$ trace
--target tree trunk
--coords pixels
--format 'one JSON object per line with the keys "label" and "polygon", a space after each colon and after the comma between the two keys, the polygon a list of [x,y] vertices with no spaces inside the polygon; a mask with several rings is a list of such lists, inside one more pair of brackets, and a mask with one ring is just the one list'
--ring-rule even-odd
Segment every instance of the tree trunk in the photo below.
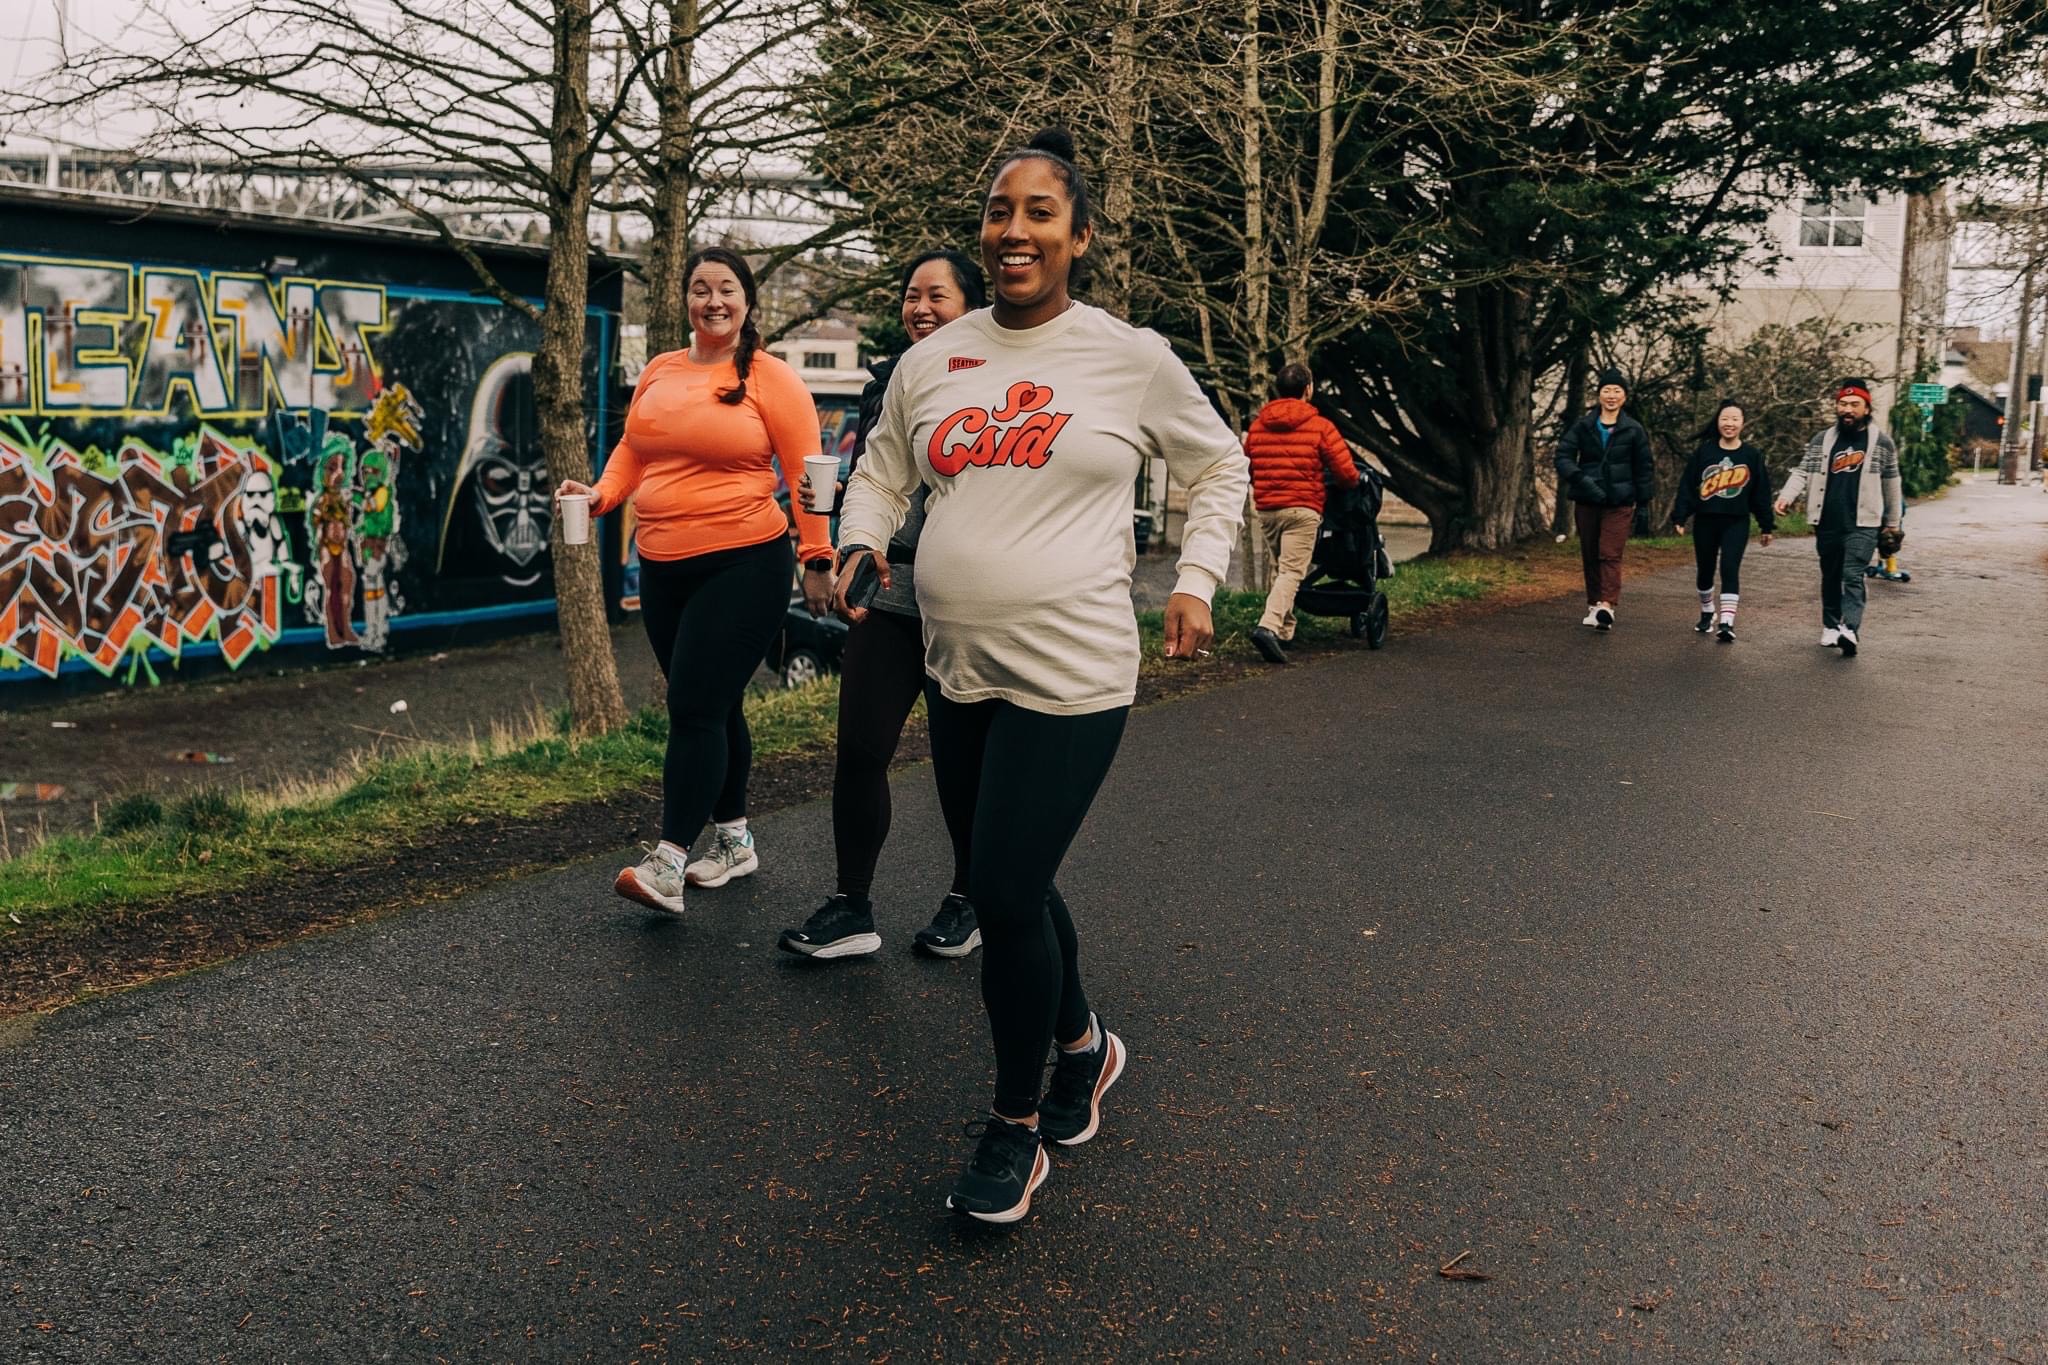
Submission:
{"label": "tree trunk", "polygon": [[1110,29],[1110,54],[1107,81],[1107,123],[1109,134],[1102,203],[1107,233],[1102,249],[1095,303],[1117,317],[1129,320],[1132,298],[1132,240],[1139,94],[1138,85],[1137,31],[1141,0],[1122,0],[1120,13]]}
{"label": "tree trunk", "polygon": [[658,84],[658,118],[657,177],[649,210],[651,236],[645,258],[649,313],[648,328],[648,357],[682,348],[688,343],[684,269],[690,248],[688,205],[692,176],[693,109],[692,64],[699,0],[671,0],[669,33]]}
{"label": "tree trunk", "polygon": [[[1264,116],[1260,63],[1261,0],[1244,0],[1242,50],[1243,171],[1245,214],[1245,254],[1244,273],[1246,376],[1248,397],[1254,405],[1269,391],[1269,318],[1271,246],[1266,232],[1262,140]],[[1262,593],[1270,588],[1273,568],[1254,502],[1248,493],[1242,539],[1246,588]]]}
{"label": "tree trunk", "polygon": [[[1591,360],[1588,344],[1582,341],[1573,350],[1567,363],[1566,395],[1560,427],[1575,421],[1587,408],[1588,367]],[[1573,529],[1573,515],[1569,493],[1557,481],[1553,466],[1551,477],[1556,492],[1551,519],[1551,533],[1556,536],[1569,535]]]}
{"label": "tree trunk", "polygon": [[[555,0],[554,102],[551,132],[550,241],[541,341],[532,366],[540,436],[551,481],[591,479],[591,465],[583,412],[583,373],[589,262],[588,230],[592,199],[589,96],[591,28],[589,0]],[[589,736],[615,729],[627,720],[607,623],[597,536],[581,546],[563,545],[559,518],[552,531],[557,610],[575,732]]]}

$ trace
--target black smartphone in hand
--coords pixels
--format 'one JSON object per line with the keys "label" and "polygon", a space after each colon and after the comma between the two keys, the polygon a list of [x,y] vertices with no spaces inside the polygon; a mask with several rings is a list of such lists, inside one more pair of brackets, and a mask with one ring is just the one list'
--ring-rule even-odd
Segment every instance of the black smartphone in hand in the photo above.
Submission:
{"label": "black smartphone in hand", "polygon": [[848,590],[847,599],[850,608],[865,609],[871,605],[881,589],[881,577],[874,554],[864,552],[861,556]]}

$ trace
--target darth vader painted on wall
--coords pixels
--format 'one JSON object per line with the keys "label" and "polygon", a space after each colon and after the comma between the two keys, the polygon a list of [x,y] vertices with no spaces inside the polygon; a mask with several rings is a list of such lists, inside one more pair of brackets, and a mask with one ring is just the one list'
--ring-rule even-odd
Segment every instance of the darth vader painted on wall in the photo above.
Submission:
{"label": "darth vader painted on wall", "polygon": [[464,444],[444,519],[439,570],[446,575],[473,577],[488,575],[513,588],[533,587],[547,580],[551,566],[549,543],[552,521],[551,488],[537,429],[529,353],[509,353],[497,359],[482,372],[469,412]]}

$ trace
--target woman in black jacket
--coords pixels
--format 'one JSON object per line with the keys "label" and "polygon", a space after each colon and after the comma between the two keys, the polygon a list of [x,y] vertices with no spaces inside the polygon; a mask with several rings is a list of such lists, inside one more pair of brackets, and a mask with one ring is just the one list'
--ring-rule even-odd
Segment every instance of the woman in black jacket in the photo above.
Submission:
{"label": "woman in black jacket", "polygon": [[1698,434],[1699,443],[1682,476],[1672,516],[1674,527],[1682,534],[1690,520],[1695,544],[1700,611],[1695,630],[1703,635],[1715,629],[1715,585],[1717,560],[1720,582],[1718,640],[1732,644],[1739,597],[1739,570],[1748,540],[1750,516],[1754,515],[1762,529],[1761,543],[1767,547],[1773,539],[1775,524],[1769,473],[1763,453],[1742,439],[1746,416],[1738,401],[1724,398],[1712,420]]}
{"label": "woman in black jacket", "polygon": [[[833,806],[838,889],[800,927],[783,931],[778,945],[786,951],[825,959],[872,954],[879,949],[870,894],[880,850],[890,828],[891,810],[887,770],[925,680],[923,627],[913,586],[915,550],[924,515],[925,489],[919,488],[905,524],[888,548],[892,584],[877,594],[866,617],[852,627],[842,661]],[[902,275],[902,323],[913,345],[966,313],[986,306],[986,283],[981,267],[961,252],[936,249],[914,259]],[[955,839],[953,884],[930,924],[915,935],[914,947],[937,957],[966,957],[981,944],[975,910],[966,897],[968,862],[966,849]],[[857,468],[878,418],[895,361],[877,363],[861,397],[852,464]],[[798,496],[808,498],[807,476]]]}
{"label": "woman in black jacket", "polygon": [[1648,509],[1652,499],[1652,458],[1648,434],[1641,424],[1622,410],[1627,398],[1627,382],[1619,369],[1609,368],[1599,376],[1598,407],[1575,420],[1561,436],[1555,460],[1560,497],[1570,497],[1575,503],[1575,522],[1581,544],[1588,610],[1582,624],[1604,631],[1613,627],[1622,581],[1622,554],[1632,526],[1640,534],[1648,531]]}

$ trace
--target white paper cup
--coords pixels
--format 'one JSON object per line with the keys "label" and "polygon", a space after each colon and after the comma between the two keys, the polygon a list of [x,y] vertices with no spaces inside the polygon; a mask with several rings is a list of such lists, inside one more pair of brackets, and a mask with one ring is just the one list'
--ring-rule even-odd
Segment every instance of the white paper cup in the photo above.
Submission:
{"label": "white paper cup", "polygon": [[811,493],[807,506],[810,511],[822,514],[830,514],[835,500],[839,461],[836,455],[822,454],[804,457],[804,470],[810,481]]}
{"label": "white paper cup", "polygon": [[590,500],[588,495],[574,494],[563,494],[559,499],[559,517],[561,525],[563,544],[568,545],[580,545],[588,543],[590,534]]}

